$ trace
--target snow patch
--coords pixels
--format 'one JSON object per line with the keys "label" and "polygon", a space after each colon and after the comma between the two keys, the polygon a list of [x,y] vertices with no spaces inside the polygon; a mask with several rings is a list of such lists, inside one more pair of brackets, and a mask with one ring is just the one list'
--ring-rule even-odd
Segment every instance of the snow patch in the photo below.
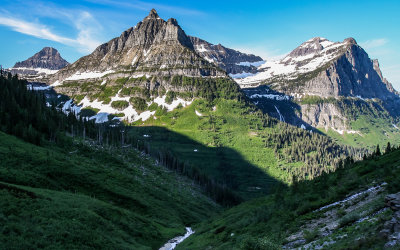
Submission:
{"label": "snow patch", "polygon": [[61,85],[60,81],[58,80],[56,81],[52,84],[49,86],[55,87]]}
{"label": "snow patch", "polygon": [[74,104],[72,99],[71,99],[64,103],[64,104],[62,108],[62,110],[65,114],[69,114],[71,112],[76,115],[80,113],[81,107]]}
{"label": "snow patch", "polygon": [[[122,117],[118,117],[119,120],[127,120],[128,122],[132,122],[140,120],[144,121],[148,119],[153,115],[155,114],[155,111],[146,111],[139,114],[133,107],[130,103],[128,107],[121,111],[113,108],[111,105],[112,101],[119,101],[123,100],[129,102],[129,97],[119,97],[118,95],[111,98],[111,102],[108,104],[103,104],[103,102],[97,100],[91,101],[86,97],[80,102],[80,105],[82,105],[82,108],[89,107],[99,109],[99,114],[101,113],[114,114],[122,113],[125,115]],[[99,118],[99,122],[105,120],[104,115]]]}
{"label": "snow patch", "polygon": [[196,110],[195,111],[196,115],[200,117],[204,116],[199,112]]}
{"label": "snow patch", "polygon": [[331,127],[331,129],[338,133],[342,135],[345,133],[350,134],[357,134],[361,136],[362,136],[362,135],[360,131],[350,130],[344,130],[336,129],[333,127]]}
{"label": "snow patch", "polygon": [[242,73],[232,74],[230,72],[229,76],[235,79],[245,78],[251,76],[255,75],[255,74],[247,72],[245,72],[243,71]]}
{"label": "snow patch", "polygon": [[205,56],[204,59],[211,63],[214,63],[216,61],[215,58],[210,58],[207,56]]}
{"label": "snow patch", "polygon": [[204,47],[204,44],[202,44],[200,45],[195,46],[195,50],[200,53],[210,51]]}
{"label": "snow patch", "polygon": [[99,113],[89,118],[89,120],[91,120],[95,119],[95,123],[104,123],[109,121],[109,117],[108,119],[109,114],[107,113],[102,112],[100,113]]}
{"label": "snow patch", "polygon": [[33,68],[21,67],[17,67],[19,68],[12,68],[9,70],[21,70],[34,71],[38,72],[35,74],[44,74],[48,75],[53,74],[59,71],[60,70],[54,70],[43,68],[35,68],[31,67]]}
{"label": "snow patch", "polygon": [[27,87],[28,90],[41,91],[47,90],[51,88],[51,86],[33,86],[32,84],[28,84]]}
{"label": "snow patch", "polygon": [[135,56],[132,61],[131,65],[133,65],[137,62],[138,56]]}
{"label": "snow patch", "polygon": [[283,95],[269,94],[254,94],[250,96],[250,99],[259,98],[264,98],[280,101],[286,101],[290,100],[290,97],[285,95],[281,96]]}
{"label": "snow patch", "polygon": [[279,115],[280,120],[281,122],[285,122],[285,120],[283,116],[280,112],[278,108],[274,105],[275,108]]}
{"label": "snow patch", "polygon": [[180,104],[182,104],[183,107],[190,105],[192,103],[192,99],[191,101],[186,101],[178,97],[175,101],[174,99],[171,104],[168,104],[165,102],[166,96],[165,94],[163,97],[159,97],[155,98],[153,102],[158,104],[158,106],[166,107],[168,111],[171,111],[175,109]]}
{"label": "snow patch", "polygon": [[[322,38],[320,43],[324,49],[306,55],[294,57],[288,55],[281,60],[271,61],[267,61],[261,65],[257,66],[260,72],[254,75],[243,78],[236,78],[235,81],[243,87],[248,87],[245,85],[254,85],[266,80],[276,77],[284,77],[288,79],[295,79],[300,74],[311,72],[332,60],[338,55],[338,48],[346,46],[346,43],[334,43]],[[313,38],[300,46],[300,48],[305,47],[311,47],[310,43],[314,43]],[[244,61],[242,65],[247,65]]]}
{"label": "snow patch", "polygon": [[65,79],[66,80],[78,80],[87,79],[98,78],[103,76],[107,74],[113,73],[115,71],[113,70],[107,70],[109,71],[100,72],[96,71],[92,72],[77,72],[71,76]]}
{"label": "snow patch", "polygon": [[261,60],[263,61],[251,62],[240,62],[235,64],[241,66],[246,66],[250,67],[251,66],[258,67],[265,63],[265,61]]}

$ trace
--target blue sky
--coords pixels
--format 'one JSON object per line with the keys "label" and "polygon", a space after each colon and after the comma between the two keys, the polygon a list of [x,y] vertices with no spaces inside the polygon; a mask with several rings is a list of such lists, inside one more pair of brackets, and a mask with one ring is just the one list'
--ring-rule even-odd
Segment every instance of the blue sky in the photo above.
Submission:
{"label": "blue sky", "polygon": [[390,0],[373,1],[327,0],[313,1],[309,0],[251,1],[212,1],[208,0],[196,1],[183,1],[87,0],[82,1],[1,0],[0,11],[0,63],[5,67],[12,67],[15,62],[25,60],[45,46],[51,46],[57,48],[65,59],[72,62],[89,53],[98,45],[118,36],[125,30],[133,26],[147,15],[151,8],[155,8],[163,19],[175,17],[187,34],[196,36],[216,44],[220,43],[224,46],[259,55],[267,60],[278,57],[289,52],[306,40],[317,36],[324,37],[332,41],[342,41],[348,37],[354,37],[361,46],[369,53],[370,57],[379,59],[383,73],[398,91],[400,88],[400,1]]}

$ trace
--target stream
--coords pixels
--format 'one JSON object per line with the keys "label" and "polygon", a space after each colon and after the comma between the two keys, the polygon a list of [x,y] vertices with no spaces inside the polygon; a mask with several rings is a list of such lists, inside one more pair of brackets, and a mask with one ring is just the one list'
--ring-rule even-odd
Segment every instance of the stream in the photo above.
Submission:
{"label": "stream", "polygon": [[175,249],[176,246],[181,243],[192,234],[195,232],[190,227],[186,227],[186,234],[183,236],[178,236],[170,240],[162,246],[159,250],[170,250]]}

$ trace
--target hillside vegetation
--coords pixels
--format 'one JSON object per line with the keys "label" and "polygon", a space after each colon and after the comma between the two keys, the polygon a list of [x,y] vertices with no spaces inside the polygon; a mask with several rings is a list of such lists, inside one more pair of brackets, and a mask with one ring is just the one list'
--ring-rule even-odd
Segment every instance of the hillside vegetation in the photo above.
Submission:
{"label": "hillside vegetation", "polygon": [[[311,181],[298,182],[288,188],[282,185],[278,186],[274,194],[261,198],[245,202],[224,212],[216,217],[201,223],[195,227],[196,233],[180,245],[177,249],[279,249],[286,244],[290,248],[295,246],[293,240],[301,239],[297,244],[307,245],[312,249],[318,246],[328,249],[382,249],[386,239],[380,236],[379,232],[383,227],[384,222],[390,219],[393,212],[389,209],[385,209],[384,196],[388,193],[400,192],[399,168],[400,160],[400,149],[395,149],[382,156],[375,155],[369,159],[352,164],[350,161],[342,168],[333,173],[325,174]],[[376,192],[364,192],[355,199],[335,205],[335,202],[370,188]],[[333,203],[333,205],[323,210],[317,209]],[[331,228],[329,223],[336,223]]]}
{"label": "hillside vegetation", "polygon": [[169,239],[185,232],[185,227],[201,221],[218,212],[222,208],[204,194],[203,187],[198,186],[197,182],[182,176],[158,163],[143,152],[136,150],[128,139],[121,138],[121,128],[110,129],[76,118],[74,114],[66,115],[54,108],[48,108],[42,95],[34,91],[27,91],[25,82],[11,76],[0,78],[0,110],[0,129],[20,137],[18,138],[0,131],[0,249],[56,248],[61,249],[91,248],[114,249],[154,249],[160,247]]}

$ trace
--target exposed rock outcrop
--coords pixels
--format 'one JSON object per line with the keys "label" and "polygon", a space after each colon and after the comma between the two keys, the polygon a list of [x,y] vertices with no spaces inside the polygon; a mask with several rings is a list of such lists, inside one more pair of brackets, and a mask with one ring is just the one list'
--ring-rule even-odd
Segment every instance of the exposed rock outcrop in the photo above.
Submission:
{"label": "exposed rock outcrop", "polygon": [[400,247],[400,191],[399,193],[387,195],[385,198],[386,206],[393,210],[393,214],[392,219],[389,220],[385,222],[384,227],[380,232],[381,237],[383,237],[387,239],[387,243],[385,245],[386,248],[391,248]]}
{"label": "exposed rock outcrop", "polygon": [[[290,97],[300,105],[298,116],[306,123],[315,127],[331,128],[341,133],[345,130],[361,134],[352,130],[349,122],[358,118],[349,114],[354,113],[361,114],[365,111],[376,110],[371,106],[380,106],[384,108],[381,113],[390,113],[389,120],[400,115],[398,108],[400,97],[393,87],[383,76],[377,60],[371,60],[365,50],[359,46],[354,38],[348,38],[341,42],[331,42],[324,38],[316,37],[303,43],[280,61],[268,61],[257,69],[258,73],[243,79],[235,79],[244,88],[252,88],[256,86],[265,84],[275,91]],[[342,100],[347,98],[353,100],[376,102],[376,104],[365,103],[363,110],[355,105],[351,108],[359,109],[356,112],[348,112],[340,106],[341,101],[337,102],[331,100]],[[314,100],[310,103],[303,105],[305,99]],[[265,106],[262,101],[257,100],[259,105]],[[288,116],[287,120],[297,120]],[[271,113],[275,111],[270,108]],[[296,112],[286,112],[294,114]]]}
{"label": "exposed rock outcrop", "polygon": [[207,60],[217,65],[223,69],[229,74],[240,74],[244,72],[247,73],[257,73],[257,66],[261,65],[264,61],[261,57],[250,54],[246,54],[223,46],[221,44],[215,45],[208,42],[199,38],[190,36],[189,38],[193,44],[195,49],[197,53]]}
{"label": "exposed rock outcrop", "polygon": [[338,108],[337,106],[331,103],[323,103],[319,104],[315,104],[309,105],[310,104],[301,105],[301,119],[308,124],[314,127],[319,127],[327,129],[332,128],[338,131],[344,131],[348,129],[347,124],[347,118],[343,114]]}
{"label": "exposed rock outcrop", "polygon": [[194,51],[194,47],[190,39],[181,28],[176,20],[171,18],[166,22],[158,16],[157,12],[153,9],[145,18],[134,27],[130,28],[122,33],[119,37],[115,38],[110,41],[99,46],[94,52],[87,56],[83,57],[74,63],[60,71],[49,82],[54,83],[55,81],[62,82],[78,72],[104,72],[108,71],[117,72],[123,72],[127,75],[132,76],[138,75],[159,76],[163,76],[184,75],[192,77],[226,77],[226,73],[214,65],[205,60]]}

